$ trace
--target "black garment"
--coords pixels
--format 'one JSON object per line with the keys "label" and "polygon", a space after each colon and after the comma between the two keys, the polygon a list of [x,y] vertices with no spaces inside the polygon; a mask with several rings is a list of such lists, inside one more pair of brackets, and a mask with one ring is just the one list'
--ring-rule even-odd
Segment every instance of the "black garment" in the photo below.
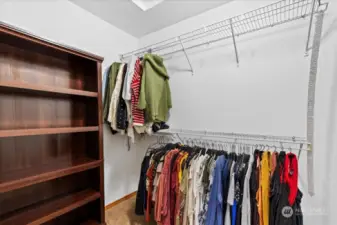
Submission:
{"label": "black garment", "polygon": [[241,225],[242,213],[242,207],[243,195],[244,183],[246,175],[248,169],[249,161],[250,156],[245,154],[241,156],[241,159],[237,174],[236,173],[237,177],[236,181],[238,186],[238,193],[237,204],[236,221],[236,225]]}
{"label": "black garment", "polygon": [[116,117],[117,121],[116,122],[117,128],[122,130],[126,130],[128,126],[128,122],[127,107],[125,101],[122,97],[122,95],[124,84],[124,79],[126,75],[127,67],[127,65],[125,65],[123,69],[123,77],[121,89],[119,95],[119,102],[117,108]]}
{"label": "black garment", "polygon": [[146,209],[147,199],[146,180],[146,173],[149,167],[150,157],[151,156],[145,156],[142,163],[140,176],[137,194],[136,197],[135,215],[144,215],[144,210]]}
{"label": "black garment", "polygon": [[279,204],[277,208],[276,218],[275,223],[275,225],[303,225],[303,216],[301,208],[301,200],[303,196],[302,191],[298,190],[295,202],[293,206],[290,206],[288,199],[289,192],[289,188],[287,184],[282,182],[281,187],[281,194]]}
{"label": "black garment", "polygon": [[297,195],[296,196],[295,203],[291,206],[288,199],[289,194],[290,190],[288,184],[284,180],[284,174],[288,172],[288,168],[285,168],[284,165],[286,154],[285,152],[281,152],[278,159],[279,164],[278,170],[280,174],[280,183],[278,195],[279,197],[273,205],[274,210],[276,209],[273,216],[275,219],[273,225],[303,225],[303,216],[301,208],[301,200],[303,196],[302,192],[298,189]]}
{"label": "black garment", "polygon": [[271,179],[271,184],[270,188],[271,192],[270,200],[269,225],[276,225],[276,219],[278,211],[278,207],[282,192],[281,183],[281,175],[283,174],[284,168],[284,161],[286,154],[282,151],[277,157],[277,164],[273,175]]}
{"label": "black garment", "polygon": [[[230,172],[233,162],[233,160],[232,159],[228,159],[227,166],[225,169],[227,169],[229,172],[229,176],[228,174],[227,178],[224,183],[223,200],[223,217],[226,218],[227,208],[227,206],[228,202],[227,204],[229,190],[230,182],[231,175]],[[230,213],[229,211],[228,213]]]}
{"label": "black garment", "polygon": [[256,196],[259,186],[259,171],[257,168],[257,161],[260,157],[260,152],[259,150],[255,150],[254,155],[254,161],[253,161],[251,174],[250,181],[250,194],[251,214],[251,225],[259,225],[259,217],[257,203]]}

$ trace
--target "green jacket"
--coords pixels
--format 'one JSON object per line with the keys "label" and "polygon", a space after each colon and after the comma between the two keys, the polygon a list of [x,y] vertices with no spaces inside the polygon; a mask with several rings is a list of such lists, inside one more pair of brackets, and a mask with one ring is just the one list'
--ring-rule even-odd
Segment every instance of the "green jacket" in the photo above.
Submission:
{"label": "green jacket", "polygon": [[103,104],[103,117],[104,121],[106,121],[109,113],[109,110],[112,93],[115,87],[116,79],[121,63],[115,62],[111,65],[110,70],[110,71],[107,78],[105,92],[105,96]]}
{"label": "green jacket", "polygon": [[143,71],[141,83],[141,87],[139,99],[138,108],[145,110],[145,113],[147,122],[158,122],[162,121],[166,122],[168,119],[168,113],[170,108],[172,108],[171,95],[169,83],[169,77],[166,69],[163,63],[163,60],[160,56],[151,54],[145,54],[143,61]]}

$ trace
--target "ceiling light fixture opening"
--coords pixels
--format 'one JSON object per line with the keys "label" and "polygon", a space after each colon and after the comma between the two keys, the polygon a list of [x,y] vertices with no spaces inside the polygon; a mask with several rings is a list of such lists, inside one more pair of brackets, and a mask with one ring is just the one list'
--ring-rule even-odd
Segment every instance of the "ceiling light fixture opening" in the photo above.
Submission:
{"label": "ceiling light fixture opening", "polygon": [[146,11],[156,6],[164,1],[165,0],[133,0],[131,1],[144,11]]}

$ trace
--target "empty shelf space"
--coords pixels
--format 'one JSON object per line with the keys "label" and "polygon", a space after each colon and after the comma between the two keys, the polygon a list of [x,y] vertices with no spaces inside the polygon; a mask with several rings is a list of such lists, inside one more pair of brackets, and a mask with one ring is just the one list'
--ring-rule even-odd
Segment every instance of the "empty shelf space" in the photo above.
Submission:
{"label": "empty shelf space", "polygon": [[90,97],[97,97],[98,93],[97,92],[93,92],[81,90],[66,88],[57,87],[44,85],[39,85],[31,84],[23,82],[11,81],[0,81],[0,87],[5,88],[7,88],[22,91],[26,91],[41,92],[59,94],[68,95],[72,95]]}
{"label": "empty shelf space", "polygon": [[35,184],[47,181],[66,176],[84,171],[98,167],[102,164],[102,160],[94,160],[89,158],[81,157],[82,158],[66,159],[59,159],[49,162],[45,165],[37,167],[33,167],[29,169],[18,170],[4,174],[1,174],[0,179],[0,193],[2,193],[10,191],[29,186]]}
{"label": "empty shelf space", "polygon": [[14,137],[25,136],[42,135],[55,134],[74,133],[89,132],[98,131],[100,127],[96,126],[91,126],[89,127],[79,127],[59,128],[48,128],[28,129],[24,129],[4,130],[0,130],[0,138],[3,137]]}
{"label": "empty shelf space", "polygon": [[[11,213],[3,218],[0,218],[0,225],[27,225],[36,225],[45,223],[54,219],[69,212],[85,205],[100,198],[101,197],[100,193],[94,190],[89,189],[83,191],[71,194],[61,197],[50,200],[27,207]],[[90,224],[99,224],[97,223],[87,223]]]}

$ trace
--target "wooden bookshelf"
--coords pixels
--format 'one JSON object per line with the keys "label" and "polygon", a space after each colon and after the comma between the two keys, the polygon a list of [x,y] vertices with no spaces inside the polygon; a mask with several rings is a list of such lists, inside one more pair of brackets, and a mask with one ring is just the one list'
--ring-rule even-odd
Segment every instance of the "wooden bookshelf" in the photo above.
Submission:
{"label": "wooden bookshelf", "polygon": [[39,167],[33,167],[29,169],[22,170],[18,170],[11,173],[6,174],[0,178],[0,193],[3,193],[35,184],[58,178],[81,172],[87,170],[95,168],[101,166],[102,162],[101,160],[95,160],[88,158],[77,158],[73,160],[66,159],[56,160],[49,164],[43,165]]}
{"label": "wooden bookshelf", "polygon": [[30,129],[24,129],[4,130],[0,130],[0,137],[14,137],[27,136],[42,135],[57,134],[72,133],[89,132],[98,131],[100,127],[96,126],[91,126],[93,127],[79,127],[59,128],[50,128]]}
{"label": "wooden bookshelf", "polygon": [[50,94],[71,95],[79,96],[92,97],[97,97],[99,93],[95,92],[94,92],[79,90],[67,88],[60,88],[52,86],[42,85],[38,85],[21,82],[11,81],[0,81],[0,88],[6,88],[24,92],[43,92],[47,94],[50,93]]}
{"label": "wooden bookshelf", "polygon": [[61,225],[86,224],[90,225],[105,224],[104,205],[103,131],[102,110],[101,65],[103,58],[92,54],[40,38],[27,32],[0,22],[0,184],[0,225],[14,224],[19,225],[34,224]]}
{"label": "wooden bookshelf", "polygon": [[94,190],[89,189],[76,193],[71,194],[61,197],[56,198],[42,203],[25,208],[11,215],[6,218],[1,218],[0,225],[6,225],[21,224],[23,220],[27,224],[36,225],[45,223],[65,214],[86,204],[100,198],[100,193]]}

